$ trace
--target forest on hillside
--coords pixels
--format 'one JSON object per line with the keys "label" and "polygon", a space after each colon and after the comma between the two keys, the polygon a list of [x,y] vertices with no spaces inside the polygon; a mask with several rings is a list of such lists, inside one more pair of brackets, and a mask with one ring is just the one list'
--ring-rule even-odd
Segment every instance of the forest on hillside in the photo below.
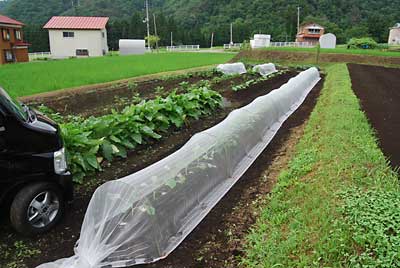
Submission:
{"label": "forest on hillside", "polygon": [[[204,0],[149,0],[152,21],[150,30],[154,34],[153,14],[155,14],[158,34],[161,38],[161,45],[166,45],[170,43],[170,33],[173,32],[174,44],[199,44],[203,47],[209,47],[211,33],[215,32],[215,44],[220,45],[229,42],[229,26],[233,23],[235,42],[241,42],[248,39],[255,33],[271,34],[274,41],[293,41],[296,35],[297,13],[297,7],[301,6],[301,22],[312,21],[323,24],[328,31],[336,34],[340,43],[344,43],[352,37],[370,36],[378,42],[383,43],[387,42],[389,27],[400,21],[400,0],[303,0]],[[121,38],[143,38],[146,30],[143,21],[145,13],[143,0],[25,0],[8,0],[7,5],[1,7],[0,12],[22,21],[27,24],[25,32],[27,40],[33,44],[31,50],[45,50],[47,42],[46,38],[47,34],[41,28],[50,17],[56,15],[74,15],[109,16],[111,20],[108,26],[110,47],[117,50],[117,40]]]}

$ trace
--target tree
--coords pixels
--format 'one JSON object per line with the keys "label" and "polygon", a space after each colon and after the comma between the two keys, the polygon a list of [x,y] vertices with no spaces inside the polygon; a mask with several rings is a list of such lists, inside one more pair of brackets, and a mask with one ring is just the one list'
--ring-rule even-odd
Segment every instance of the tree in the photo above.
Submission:
{"label": "tree", "polygon": [[149,44],[151,48],[155,48],[155,47],[158,41],[159,43],[160,39],[158,36],[152,35],[148,35],[150,36],[146,36],[145,39],[147,42],[147,44]]}

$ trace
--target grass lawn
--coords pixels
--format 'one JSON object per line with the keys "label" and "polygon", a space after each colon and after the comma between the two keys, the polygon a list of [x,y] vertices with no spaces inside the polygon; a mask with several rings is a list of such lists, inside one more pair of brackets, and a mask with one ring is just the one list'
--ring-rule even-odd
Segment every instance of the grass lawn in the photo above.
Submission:
{"label": "grass lawn", "polygon": [[257,223],[247,238],[247,251],[242,260],[246,267],[400,267],[400,257],[399,253],[400,241],[398,234],[400,226],[400,194],[397,175],[388,166],[365,115],[360,109],[359,101],[351,90],[351,82],[346,65],[341,64],[327,66],[327,77],[323,91],[306,127],[305,133],[296,149],[296,153],[290,163],[288,169],[282,172],[271,195],[260,202],[260,215]]}
{"label": "grass lawn", "polygon": [[0,67],[0,85],[9,92],[12,96],[17,97],[24,96],[66,88],[112,81],[127,78],[144,75],[216,64],[223,63],[231,59],[235,54],[213,53],[154,53],[152,54],[129,56],[112,56],[82,59],[71,59],[43,62],[37,62],[6,65]]}
{"label": "grass lawn", "polygon": [[[347,54],[367,55],[374,56],[381,56],[396,57],[400,57],[400,51],[388,51],[377,49],[349,49],[341,47],[339,47],[335,49],[321,49],[321,53],[326,53]],[[306,48],[286,47],[270,47],[265,49],[268,50],[283,51],[294,52],[316,52],[318,48]]]}

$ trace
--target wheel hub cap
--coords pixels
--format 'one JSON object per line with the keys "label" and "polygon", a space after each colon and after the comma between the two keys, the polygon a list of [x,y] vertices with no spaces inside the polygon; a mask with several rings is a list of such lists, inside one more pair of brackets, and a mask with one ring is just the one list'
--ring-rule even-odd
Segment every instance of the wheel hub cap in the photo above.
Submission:
{"label": "wheel hub cap", "polygon": [[33,227],[37,228],[41,228],[45,227],[54,221],[59,211],[59,201],[56,195],[50,191],[44,191],[36,196],[31,202],[28,208],[27,215],[29,222]]}

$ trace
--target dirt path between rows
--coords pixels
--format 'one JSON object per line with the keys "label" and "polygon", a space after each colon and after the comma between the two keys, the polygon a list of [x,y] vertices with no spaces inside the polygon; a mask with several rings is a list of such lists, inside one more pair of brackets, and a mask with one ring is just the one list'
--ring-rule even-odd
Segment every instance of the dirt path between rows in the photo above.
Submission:
{"label": "dirt path between rows", "polygon": [[361,105],[374,129],[376,130],[380,145],[385,155],[390,161],[393,168],[400,168],[400,69],[394,68],[387,68],[375,66],[348,64],[351,77],[353,90],[361,102]]}

